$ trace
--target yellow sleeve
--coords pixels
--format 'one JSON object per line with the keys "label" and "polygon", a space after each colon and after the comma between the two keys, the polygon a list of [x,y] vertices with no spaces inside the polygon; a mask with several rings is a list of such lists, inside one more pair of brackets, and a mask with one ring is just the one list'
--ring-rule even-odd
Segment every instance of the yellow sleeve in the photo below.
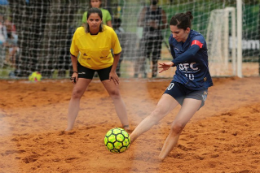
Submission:
{"label": "yellow sleeve", "polygon": [[117,36],[117,35],[113,29],[112,31],[112,45],[113,53],[115,54],[119,54],[122,50],[119,40]]}
{"label": "yellow sleeve", "polygon": [[70,53],[76,57],[78,56],[79,52],[79,51],[78,47],[76,43],[77,35],[77,29],[73,36],[70,49]]}

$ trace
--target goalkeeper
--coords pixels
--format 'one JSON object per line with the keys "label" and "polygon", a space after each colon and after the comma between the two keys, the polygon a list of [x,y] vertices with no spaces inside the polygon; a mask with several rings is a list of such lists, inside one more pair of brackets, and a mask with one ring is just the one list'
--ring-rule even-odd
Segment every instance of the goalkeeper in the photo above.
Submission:
{"label": "goalkeeper", "polygon": [[[116,73],[116,69],[118,62],[120,58],[121,48],[117,35],[112,28],[102,24],[102,13],[100,9],[96,8],[92,8],[88,10],[87,19],[87,23],[85,27],[78,27],[74,34],[72,41],[70,50],[72,63],[73,67],[73,73],[71,79],[75,84],[73,90],[71,99],[69,104],[68,115],[68,122],[67,131],[72,129],[79,110],[80,100],[93,78],[94,72],[97,72],[102,83],[112,99],[118,116],[122,124],[123,128],[128,129],[129,126],[126,109],[125,105],[120,95],[119,88],[119,79]],[[113,49],[114,55],[114,59],[113,57],[110,49]]]}
{"label": "goalkeeper", "polygon": [[131,142],[132,142],[143,133],[149,130],[152,126],[156,124],[179,104],[182,106],[171,125],[171,128],[168,136],[159,155],[159,159],[163,160],[177,144],[180,135],[185,126],[196,112],[198,110],[203,106],[206,99],[209,87],[213,85],[213,83],[209,72],[208,65],[207,45],[203,36],[199,33],[191,29],[191,21],[193,17],[190,11],[189,12],[177,14],[171,18],[170,23],[171,37],[170,35],[169,42],[173,59],[171,62],[159,63],[160,72],[166,71],[173,66],[177,68],[173,79],[165,91],[158,103],[154,111],[137,126],[130,136]]}

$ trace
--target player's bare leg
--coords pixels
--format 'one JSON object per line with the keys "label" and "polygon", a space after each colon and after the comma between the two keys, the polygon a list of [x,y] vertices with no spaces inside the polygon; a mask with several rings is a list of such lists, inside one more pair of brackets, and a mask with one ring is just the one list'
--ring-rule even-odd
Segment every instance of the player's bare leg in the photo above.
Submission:
{"label": "player's bare leg", "polygon": [[163,147],[159,155],[159,159],[163,160],[177,144],[179,137],[181,133],[185,126],[196,112],[200,107],[201,105],[201,100],[191,99],[192,98],[188,98],[184,100],[182,107],[172,124],[170,132],[164,143]]}
{"label": "player's bare leg", "polygon": [[163,94],[156,107],[154,111],[141,122],[130,135],[131,143],[135,141],[137,137],[138,137],[145,132],[149,130],[152,126],[156,124],[163,118],[178,105],[178,102],[171,96],[167,94]]}
{"label": "player's bare leg", "polygon": [[121,122],[123,127],[125,130],[129,130],[130,129],[129,125],[129,121],[128,120],[126,108],[124,103],[121,97],[119,89],[119,86],[115,84],[112,80],[106,80],[102,81],[103,84],[113,101],[116,111],[117,115],[119,118]]}
{"label": "player's bare leg", "polygon": [[91,79],[89,79],[79,78],[73,89],[73,90],[71,98],[69,105],[68,113],[67,118],[68,116],[68,125],[66,129],[66,131],[68,131],[72,129],[74,125],[74,123],[79,111],[80,100],[82,96],[86,90],[87,87],[91,81]]}

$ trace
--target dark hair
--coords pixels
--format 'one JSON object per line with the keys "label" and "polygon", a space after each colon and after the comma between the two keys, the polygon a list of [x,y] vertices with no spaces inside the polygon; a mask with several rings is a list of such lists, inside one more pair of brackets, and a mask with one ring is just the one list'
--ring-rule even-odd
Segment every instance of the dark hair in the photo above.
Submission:
{"label": "dark hair", "polygon": [[[102,21],[102,11],[98,8],[90,8],[87,13],[87,21],[89,17],[89,16],[94,13],[97,13],[98,15],[101,19]],[[86,33],[90,32],[89,31],[89,26],[87,22],[85,29]],[[102,32],[103,30],[103,26],[102,22],[100,28],[99,32]]]}
{"label": "dark hair", "polygon": [[122,22],[120,18],[114,17],[113,20],[113,27],[115,28],[119,28],[121,26],[121,22]]}
{"label": "dark hair", "polygon": [[191,28],[191,21],[193,18],[192,13],[189,11],[185,12],[187,13],[181,13],[177,14],[171,18],[170,23],[170,25],[172,25],[176,26],[180,29],[182,29],[186,30],[188,27]]}

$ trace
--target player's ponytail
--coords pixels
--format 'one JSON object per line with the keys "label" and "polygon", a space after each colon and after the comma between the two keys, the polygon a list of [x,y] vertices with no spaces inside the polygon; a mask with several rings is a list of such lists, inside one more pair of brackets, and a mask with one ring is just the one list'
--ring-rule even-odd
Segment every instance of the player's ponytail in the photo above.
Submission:
{"label": "player's ponytail", "polygon": [[177,14],[171,18],[170,23],[170,25],[172,25],[176,26],[180,29],[182,29],[186,30],[187,28],[191,28],[191,21],[193,18],[192,13],[189,11],[185,12],[187,13],[181,13]]}
{"label": "player's ponytail", "polygon": [[187,11],[186,14],[190,19],[191,21],[193,19],[193,15],[192,15],[191,11]]}

